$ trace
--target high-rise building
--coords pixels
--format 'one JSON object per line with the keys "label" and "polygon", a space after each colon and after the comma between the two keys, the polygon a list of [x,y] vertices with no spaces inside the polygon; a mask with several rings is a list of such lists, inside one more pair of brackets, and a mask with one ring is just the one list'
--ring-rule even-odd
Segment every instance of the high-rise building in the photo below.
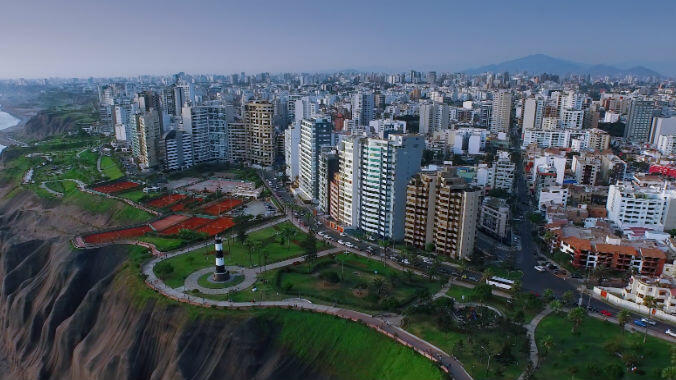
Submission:
{"label": "high-rise building", "polygon": [[541,129],[545,105],[545,100],[541,97],[530,97],[525,100],[524,104],[523,119],[523,129]]}
{"label": "high-rise building", "polygon": [[493,98],[491,124],[490,128],[492,133],[505,132],[509,132],[512,104],[512,94],[506,90],[501,90],[494,93]]}
{"label": "high-rise building", "polygon": [[360,92],[354,94],[352,98],[352,119],[356,121],[359,126],[368,126],[370,121],[374,119],[374,112],[375,102],[373,93]]}
{"label": "high-rise building", "polygon": [[295,181],[299,175],[299,158],[300,136],[300,127],[297,123],[293,123],[284,132],[284,139],[285,173],[290,181]]}
{"label": "high-rise building", "polygon": [[191,134],[193,144],[194,156],[194,163],[198,164],[211,161],[219,161],[223,162],[228,161],[228,135],[227,128],[228,124],[234,120],[234,109],[232,106],[214,103],[195,106],[184,105],[181,113],[183,124],[182,129]]}
{"label": "high-rise building", "polygon": [[336,150],[332,147],[322,147],[319,159],[318,199],[320,208],[325,213],[329,213],[333,194],[331,190],[331,181],[334,179],[339,167],[339,159]]}
{"label": "high-rise building", "polygon": [[436,253],[459,259],[469,259],[473,252],[478,215],[480,190],[471,188],[465,181],[456,174],[456,170],[451,169],[434,172],[422,172],[414,176],[408,183],[405,220],[405,242],[423,250],[427,244],[434,244]]}
{"label": "high-rise building", "polygon": [[627,123],[625,129],[624,137],[631,141],[638,142],[647,142],[649,138],[654,110],[654,106],[653,102],[648,100],[632,99],[629,109]]}
{"label": "high-rise building", "polygon": [[272,166],[275,160],[275,133],[272,121],[274,111],[273,106],[270,102],[261,100],[256,100],[247,103],[244,107],[244,120],[246,132],[247,160],[249,164],[265,167]]}
{"label": "high-rise building", "polygon": [[419,119],[419,133],[424,135],[426,134],[430,134],[436,131],[441,131],[448,128],[450,121],[449,106],[446,104],[434,102],[436,103],[421,103],[419,109],[420,116]]}
{"label": "high-rise building", "polygon": [[162,158],[160,156],[160,145],[161,135],[160,118],[157,110],[151,108],[142,114],[138,114],[136,123],[139,148],[138,156],[136,156],[139,166],[144,169],[152,168],[158,166]]}
{"label": "high-rise building", "polygon": [[436,189],[434,224],[434,243],[436,252],[457,259],[469,259],[473,253],[479,208],[480,190],[468,188],[465,181],[450,171],[439,173]]}
{"label": "high-rise building", "polygon": [[181,170],[189,168],[194,165],[193,156],[193,150],[191,134],[184,131],[175,129],[168,132],[163,136],[164,146],[164,166],[166,170]]}
{"label": "high-rise building", "polygon": [[228,161],[232,163],[244,163],[248,162],[248,158],[249,156],[247,146],[247,129],[245,123],[241,122],[233,122],[228,124],[227,132],[228,152]]}
{"label": "high-rise building", "polygon": [[360,182],[360,165],[362,145],[367,138],[353,135],[344,139],[338,144],[339,166],[339,172],[338,191],[339,193],[338,208],[335,219],[340,223],[348,227],[358,227],[359,220]]}
{"label": "high-rise building", "polygon": [[599,151],[603,151],[608,149],[610,144],[610,135],[606,132],[598,128],[588,129],[589,141],[587,145],[588,149],[593,149]]}
{"label": "high-rise building", "polygon": [[322,146],[331,146],[332,140],[333,126],[329,117],[323,116],[319,116],[308,119],[303,119],[300,123],[299,171],[299,192],[301,196],[307,200],[318,202],[319,182],[319,158]]}
{"label": "high-rise building", "polygon": [[421,136],[413,135],[391,135],[386,139],[369,138],[363,143],[360,160],[359,206],[359,228],[364,231],[377,236],[398,240],[404,238],[404,223],[406,196],[406,187],[411,177],[419,171],[422,154],[425,145],[424,140]]}

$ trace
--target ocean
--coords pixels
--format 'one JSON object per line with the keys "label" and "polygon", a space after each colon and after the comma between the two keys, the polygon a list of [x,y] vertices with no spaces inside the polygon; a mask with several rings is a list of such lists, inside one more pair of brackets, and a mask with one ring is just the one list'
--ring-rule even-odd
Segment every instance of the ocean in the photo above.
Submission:
{"label": "ocean", "polygon": [[[2,130],[17,125],[20,121],[21,120],[8,113],[3,111],[0,108],[0,130]],[[7,147],[1,144],[0,144],[0,153]]]}

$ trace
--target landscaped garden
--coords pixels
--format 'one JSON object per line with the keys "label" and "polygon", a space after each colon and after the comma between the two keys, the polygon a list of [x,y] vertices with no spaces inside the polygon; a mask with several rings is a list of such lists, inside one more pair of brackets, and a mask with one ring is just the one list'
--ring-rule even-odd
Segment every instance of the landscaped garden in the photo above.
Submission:
{"label": "landscaped garden", "polygon": [[644,341],[644,335],[640,333],[632,333],[625,331],[615,324],[583,315],[570,318],[565,313],[556,313],[543,318],[536,331],[536,340],[541,356],[539,368],[535,372],[536,378],[553,380],[584,379],[662,379],[661,371],[670,364],[670,350],[675,345],[650,336]]}
{"label": "landscaped garden", "polygon": [[277,300],[296,297],[303,298],[326,304],[334,304],[365,311],[386,310],[394,310],[405,306],[416,300],[427,299],[441,287],[441,281],[432,281],[410,273],[404,273],[392,268],[381,262],[351,253],[342,253],[322,257],[312,261],[269,271],[259,276],[257,282],[250,288],[224,296],[205,296],[221,300],[245,301],[258,300]]}
{"label": "landscaped garden", "polygon": [[499,316],[489,309],[480,307],[466,307],[455,310],[453,299],[441,298],[435,301],[413,307],[408,310],[403,327],[408,331],[426,340],[458,358],[474,379],[516,379],[526,367],[528,360],[529,345],[525,329],[519,325]]}
{"label": "landscaped garden", "polygon": [[[234,236],[228,237],[224,242],[225,264],[247,267],[256,267],[305,254],[307,250],[305,243],[308,239],[308,235],[299,230],[289,222],[285,222],[247,234],[240,231]],[[171,287],[180,287],[190,273],[213,264],[213,256],[214,250],[213,246],[209,246],[165,260],[172,268],[172,272],[161,278]],[[320,251],[329,247],[328,246],[315,240],[315,250]]]}
{"label": "landscaped garden", "polygon": [[480,284],[473,288],[469,288],[455,285],[451,287],[446,294],[461,303],[472,302],[480,302],[494,307],[500,310],[508,317],[516,322],[522,323],[526,323],[544,308],[543,300],[531,293],[518,292],[513,294],[512,299],[502,297],[492,294],[492,288],[488,285],[484,284]]}

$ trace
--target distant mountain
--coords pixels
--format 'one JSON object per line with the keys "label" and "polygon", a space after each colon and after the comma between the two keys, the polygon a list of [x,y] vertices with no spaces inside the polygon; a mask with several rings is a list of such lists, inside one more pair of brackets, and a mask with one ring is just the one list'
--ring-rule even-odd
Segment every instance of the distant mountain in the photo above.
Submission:
{"label": "distant mountain", "polygon": [[552,57],[542,54],[535,54],[524,57],[500,63],[483,66],[476,68],[465,70],[466,73],[475,74],[485,72],[513,72],[548,73],[561,75],[572,74],[589,74],[593,76],[607,75],[612,76],[619,76],[632,75],[644,77],[650,76],[663,77],[660,73],[642,66],[637,66],[625,69],[621,69],[613,66],[601,64],[585,64]]}

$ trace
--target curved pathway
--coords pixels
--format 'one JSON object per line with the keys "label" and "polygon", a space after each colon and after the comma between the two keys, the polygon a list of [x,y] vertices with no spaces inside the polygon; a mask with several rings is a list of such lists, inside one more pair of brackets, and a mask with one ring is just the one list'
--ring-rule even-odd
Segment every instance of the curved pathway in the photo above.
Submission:
{"label": "curved pathway", "polygon": [[[146,276],[146,284],[163,295],[174,300],[199,306],[209,307],[236,308],[284,308],[322,313],[331,315],[361,323],[392,338],[401,344],[408,346],[424,356],[438,363],[444,371],[449,372],[457,380],[473,380],[457,360],[435,346],[400,328],[392,325],[387,322],[368,314],[348,309],[312,303],[308,301],[296,298],[278,301],[244,302],[218,301],[203,298],[181,292],[177,289],[170,288],[156,276],[153,270],[154,265],[165,258],[157,257],[142,265],[142,271]],[[321,253],[329,254],[331,250],[326,250]],[[223,290],[221,289],[209,289],[213,290]]]}

